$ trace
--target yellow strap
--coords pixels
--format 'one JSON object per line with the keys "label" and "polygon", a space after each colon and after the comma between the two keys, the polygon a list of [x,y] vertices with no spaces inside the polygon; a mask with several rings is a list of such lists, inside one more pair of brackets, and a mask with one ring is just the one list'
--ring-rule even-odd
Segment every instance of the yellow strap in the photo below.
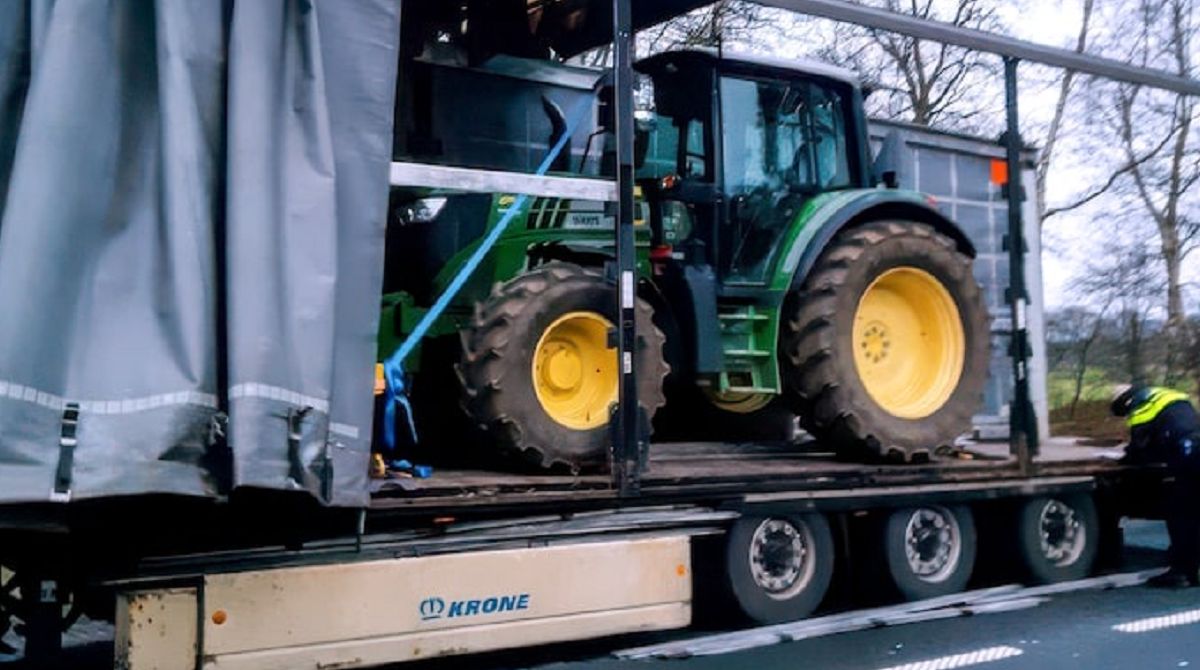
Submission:
{"label": "yellow strap", "polygon": [[1127,426],[1133,427],[1153,421],[1164,408],[1178,401],[1189,401],[1189,396],[1184,393],[1168,389],[1157,388],[1152,390],[1148,400],[1131,413],[1127,420]]}

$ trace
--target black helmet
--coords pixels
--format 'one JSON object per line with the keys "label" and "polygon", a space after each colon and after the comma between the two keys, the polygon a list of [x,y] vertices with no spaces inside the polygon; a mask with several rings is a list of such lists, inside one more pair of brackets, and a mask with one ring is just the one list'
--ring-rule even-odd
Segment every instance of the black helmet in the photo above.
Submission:
{"label": "black helmet", "polygon": [[1110,410],[1113,415],[1119,417],[1126,417],[1135,409],[1147,401],[1150,395],[1150,388],[1144,384],[1121,385],[1115,389],[1114,398],[1110,406]]}

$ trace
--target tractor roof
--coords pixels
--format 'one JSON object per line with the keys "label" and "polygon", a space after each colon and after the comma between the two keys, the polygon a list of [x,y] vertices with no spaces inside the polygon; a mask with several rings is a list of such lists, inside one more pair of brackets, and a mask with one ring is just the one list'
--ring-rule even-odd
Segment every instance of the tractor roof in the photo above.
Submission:
{"label": "tractor roof", "polygon": [[725,51],[719,55],[715,49],[699,48],[688,48],[654,55],[640,61],[637,66],[638,70],[652,74],[673,64],[681,66],[689,63],[694,64],[715,65],[718,61],[724,66],[738,69],[766,71],[782,75],[800,74],[833,80],[857,87],[861,85],[858,75],[851,70],[820,61],[808,59],[786,59],[755,54],[729,52]]}

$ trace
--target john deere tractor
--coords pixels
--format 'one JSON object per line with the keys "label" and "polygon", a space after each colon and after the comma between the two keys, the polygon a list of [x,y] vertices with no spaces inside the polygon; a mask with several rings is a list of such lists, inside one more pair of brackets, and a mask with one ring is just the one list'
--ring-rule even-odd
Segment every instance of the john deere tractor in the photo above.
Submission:
{"label": "john deere tractor", "polygon": [[[807,431],[847,456],[907,460],[926,457],[968,429],[988,372],[987,312],[972,272],[973,247],[968,238],[921,194],[897,189],[893,174],[872,167],[860,87],[852,74],[830,66],[740,59],[689,51],[656,55],[636,67],[653,85],[653,104],[640,116],[637,236],[639,259],[637,364],[640,402],[650,418],[668,402],[687,404],[676,416],[728,418],[727,426],[752,426],[760,414],[786,407]],[[611,277],[613,217],[603,204],[532,197],[435,327],[415,368],[415,386],[456,386],[469,421],[488,432],[499,449],[515,452],[544,467],[586,468],[605,462],[610,410],[618,395],[618,364],[611,334],[617,309]],[[424,193],[394,196],[382,354],[389,353],[454,276],[491,226],[520,201],[511,194]],[[520,104],[545,117],[549,132],[528,145],[492,143],[490,152],[524,166],[563,130],[567,96],[583,94],[569,83],[578,72],[540,76],[523,66],[521,76],[541,82]],[[601,104],[556,171],[606,173],[610,168],[604,117],[608,110]],[[465,128],[498,123],[478,85],[440,86],[432,73],[424,90],[475,99],[436,103]],[[458,421],[451,413],[417,411],[417,424]],[[425,136],[443,117],[436,106],[425,114]],[[462,135],[445,131],[435,147],[462,140]],[[480,76],[493,75],[505,64],[492,62]]]}

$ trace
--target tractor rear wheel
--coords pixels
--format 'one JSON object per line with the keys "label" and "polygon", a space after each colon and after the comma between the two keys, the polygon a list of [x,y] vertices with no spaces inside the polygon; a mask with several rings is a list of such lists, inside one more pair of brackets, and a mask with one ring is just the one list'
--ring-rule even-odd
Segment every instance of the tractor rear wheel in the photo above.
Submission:
{"label": "tractor rear wheel", "polygon": [[[462,332],[463,351],[458,370],[465,393],[464,406],[469,416],[493,435],[502,449],[514,451],[542,468],[565,467],[574,472],[606,463],[610,408],[618,399],[619,372],[617,351],[608,346],[608,334],[618,317],[614,287],[598,271],[563,262],[549,262],[496,287],[490,296],[479,305],[470,326]],[[649,420],[664,403],[663,381],[668,371],[663,352],[665,337],[653,323],[653,310],[647,302],[637,299],[637,340],[638,399]]]}
{"label": "tractor rear wheel", "polygon": [[789,297],[788,318],[781,333],[783,369],[790,397],[805,429],[839,449],[844,454],[906,461],[930,457],[934,450],[969,430],[971,418],[982,402],[982,392],[988,371],[989,347],[988,314],[968,256],[958,250],[954,242],[924,223],[886,221],[866,224],[845,231],[826,249],[799,292]]}

